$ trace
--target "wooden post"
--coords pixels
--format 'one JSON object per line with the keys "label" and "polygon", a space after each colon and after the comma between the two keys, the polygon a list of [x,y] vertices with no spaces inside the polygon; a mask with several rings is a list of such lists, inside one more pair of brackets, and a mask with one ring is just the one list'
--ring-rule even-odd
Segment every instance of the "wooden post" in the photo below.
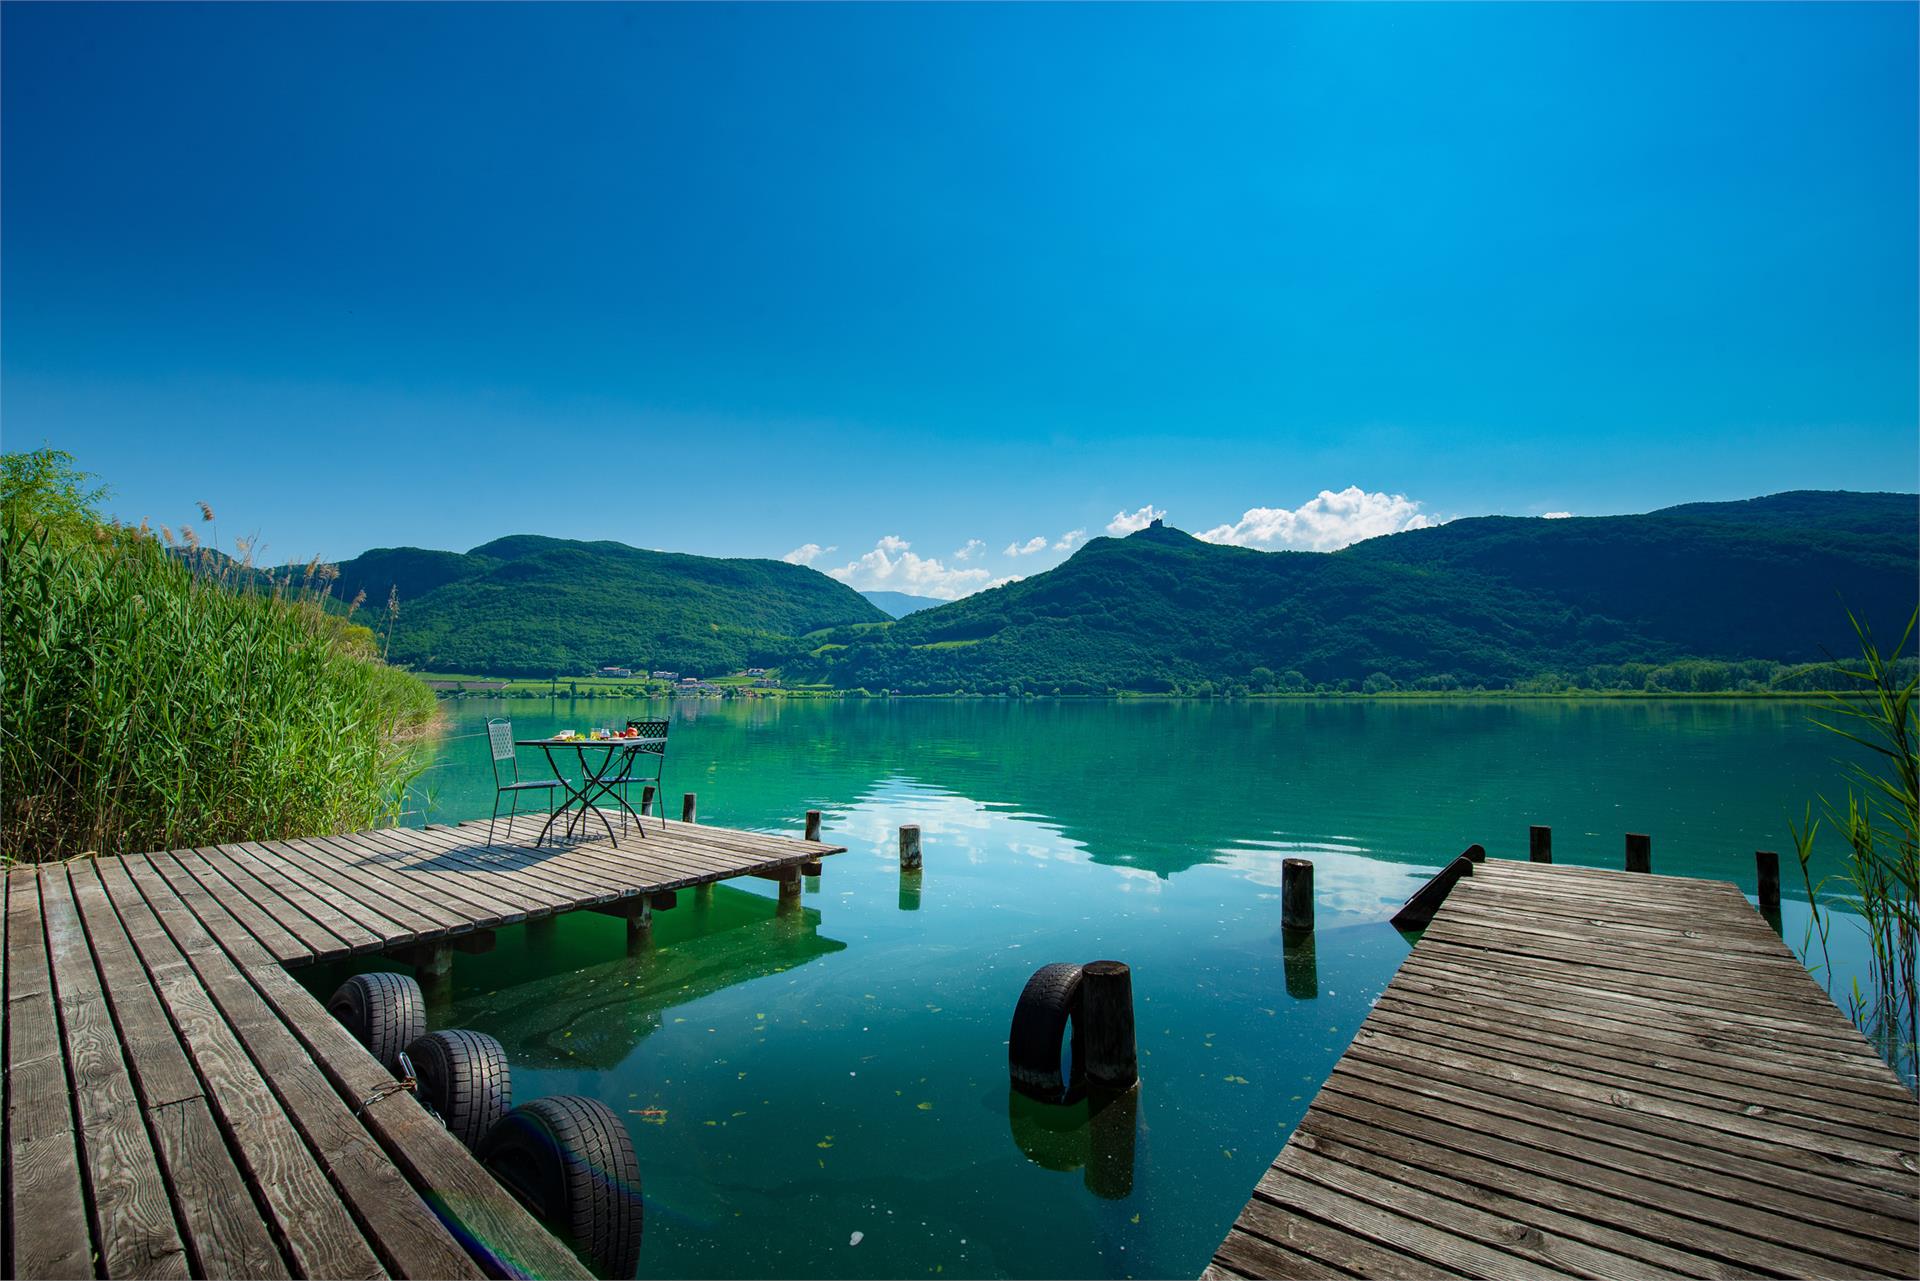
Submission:
{"label": "wooden post", "polygon": [[903,872],[922,868],[921,830],[917,824],[909,824],[899,827],[899,863]]}
{"label": "wooden post", "polygon": [[1781,902],[1778,853],[1771,851],[1756,851],[1756,858],[1759,904],[1763,912],[1779,913]]}
{"label": "wooden post", "polygon": [[1314,929],[1313,864],[1309,859],[1287,858],[1283,863],[1282,908],[1282,928],[1291,932],[1310,932]]}
{"label": "wooden post", "polygon": [[591,909],[602,914],[625,918],[627,929],[627,942],[629,953],[640,950],[651,944],[652,906],[651,895],[636,895]]}
{"label": "wooden post", "polygon": [[696,793],[690,792],[683,794],[682,823],[692,824],[696,822]]}
{"label": "wooden post", "polygon": [[1468,846],[1461,856],[1466,858],[1471,862],[1476,864],[1483,863],[1487,856],[1484,847],[1477,842]]}
{"label": "wooden post", "polygon": [[1081,967],[1081,996],[1088,1085],[1115,1091],[1129,1089],[1139,1079],[1134,1011],[1129,967],[1121,961],[1097,960]]}
{"label": "wooden post", "polygon": [[1551,830],[1549,826],[1535,825],[1529,827],[1529,861],[1539,863],[1549,863],[1553,862],[1551,847]]}
{"label": "wooden post", "polygon": [[802,901],[802,876],[798,866],[783,868],[778,884],[778,911],[788,911],[799,908]]}
{"label": "wooden post", "polygon": [[710,907],[713,899],[714,882],[706,882],[697,886],[695,890],[695,900],[697,906]]}
{"label": "wooden post", "polygon": [[902,867],[899,878],[898,911],[920,911],[922,888],[922,872],[918,869],[909,870]]}
{"label": "wooden post", "polygon": [[639,811],[642,816],[651,816],[655,797],[655,788],[653,784],[644,784]]}
{"label": "wooden post", "polygon": [[807,810],[805,816],[805,840],[817,843],[821,840],[821,810]]}
{"label": "wooden post", "polygon": [[1629,833],[1625,836],[1625,869],[1630,872],[1651,873],[1650,835]]}

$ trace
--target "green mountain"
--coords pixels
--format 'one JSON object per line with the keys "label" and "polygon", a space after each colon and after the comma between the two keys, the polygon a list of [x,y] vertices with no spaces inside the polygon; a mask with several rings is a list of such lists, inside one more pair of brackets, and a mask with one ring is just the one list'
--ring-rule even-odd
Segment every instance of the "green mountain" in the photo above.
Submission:
{"label": "green mountain", "polygon": [[1920,596],[1920,496],[1802,492],[1737,503],[1695,504],[1642,515],[1578,519],[1480,518],[1374,539],[1334,553],[1266,552],[1210,544],[1158,524],[1124,539],[1095,539],[1054,570],[874,629],[830,634],[795,671],[841,685],[923,692],[1170,690],[1205,682],[1296,683],[1333,686],[1502,687],[1550,672],[1588,683],[1641,687],[1610,669],[1694,659],[1758,663],[1740,679],[1763,679],[1774,663],[1811,663],[1856,650],[1844,609],[1856,611],[1888,642],[1897,637]]}
{"label": "green mountain", "polygon": [[813,570],[775,560],[720,559],[639,549],[612,541],[582,542],[516,534],[461,553],[407,548],[378,548],[341,564],[334,596],[347,602],[364,590],[371,624],[396,590],[400,607],[389,650],[391,660],[423,670],[517,676],[585,673],[607,664],[705,675],[792,660],[810,647],[794,638],[819,629],[886,621],[887,616],[855,591]]}

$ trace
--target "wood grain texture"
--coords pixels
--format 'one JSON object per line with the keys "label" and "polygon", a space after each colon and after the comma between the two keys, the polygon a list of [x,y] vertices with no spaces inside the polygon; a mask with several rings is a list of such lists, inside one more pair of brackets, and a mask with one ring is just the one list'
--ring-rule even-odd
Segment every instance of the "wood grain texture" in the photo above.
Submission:
{"label": "wood grain texture", "polygon": [[1210,1263],[1207,1276],[1585,1277],[1910,1276],[1920,1255],[1920,1111],[1911,1095],[1732,885],[1542,863],[1486,862],[1459,883],[1381,998]]}
{"label": "wood grain texture", "polygon": [[530,848],[541,820],[519,819],[489,848],[483,823],[168,851],[9,871],[0,885],[0,990],[6,998],[2,1265],[6,1276],[586,1277],[580,1261],[542,1226],[407,1092],[360,1104],[393,1079],[285,969],[319,960],[485,938],[498,926],[582,909],[644,906],[679,889],[760,873],[788,877],[842,846],[676,823],[613,843],[579,839]]}

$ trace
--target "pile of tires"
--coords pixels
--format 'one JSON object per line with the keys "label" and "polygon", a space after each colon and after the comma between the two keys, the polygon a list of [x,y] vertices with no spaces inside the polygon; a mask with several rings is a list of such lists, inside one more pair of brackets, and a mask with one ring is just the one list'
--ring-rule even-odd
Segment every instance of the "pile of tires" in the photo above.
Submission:
{"label": "pile of tires", "polygon": [[423,994],[412,976],[370,972],[347,979],[328,1001],[328,1009],[396,1078],[412,1078],[417,1098],[494,1176],[601,1277],[632,1277],[638,1269],[644,1214],[638,1158],[626,1126],[605,1104],[580,1096],[555,1096],[513,1106],[510,1067],[501,1043],[487,1034],[463,1029],[427,1032]]}

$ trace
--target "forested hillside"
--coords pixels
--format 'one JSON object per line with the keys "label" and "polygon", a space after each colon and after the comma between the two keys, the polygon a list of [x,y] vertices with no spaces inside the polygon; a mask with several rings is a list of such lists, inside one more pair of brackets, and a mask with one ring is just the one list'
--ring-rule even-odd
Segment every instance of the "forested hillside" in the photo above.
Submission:
{"label": "forested hillside", "polygon": [[1481,518],[1370,540],[1335,553],[1265,552],[1214,545],[1160,525],[1122,539],[1098,538],[1053,571],[877,628],[828,636],[797,669],[845,687],[931,692],[1179,690],[1207,683],[1286,688],[1505,687],[1524,682],[1644,689],[1647,668],[1686,659],[1715,660],[1737,680],[1765,680],[1776,664],[1809,663],[1856,650],[1845,611],[1852,608],[1890,642],[1916,608],[1920,504],[1914,495],[1798,493],[1740,503],[1691,505],[1643,515],[1583,519]]}
{"label": "forested hillside", "polygon": [[335,596],[348,602],[364,591],[368,610],[379,610],[397,590],[399,609],[389,657],[422,670],[532,676],[589,672],[605,664],[706,674],[791,660],[809,647],[794,638],[822,628],[884,621],[887,616],[850,588],[808,568],[771,560],[722,559],[644,550],[613,542],[582,542],[518,534],[461,553],[412,548],[378,549],[342,563]]}

